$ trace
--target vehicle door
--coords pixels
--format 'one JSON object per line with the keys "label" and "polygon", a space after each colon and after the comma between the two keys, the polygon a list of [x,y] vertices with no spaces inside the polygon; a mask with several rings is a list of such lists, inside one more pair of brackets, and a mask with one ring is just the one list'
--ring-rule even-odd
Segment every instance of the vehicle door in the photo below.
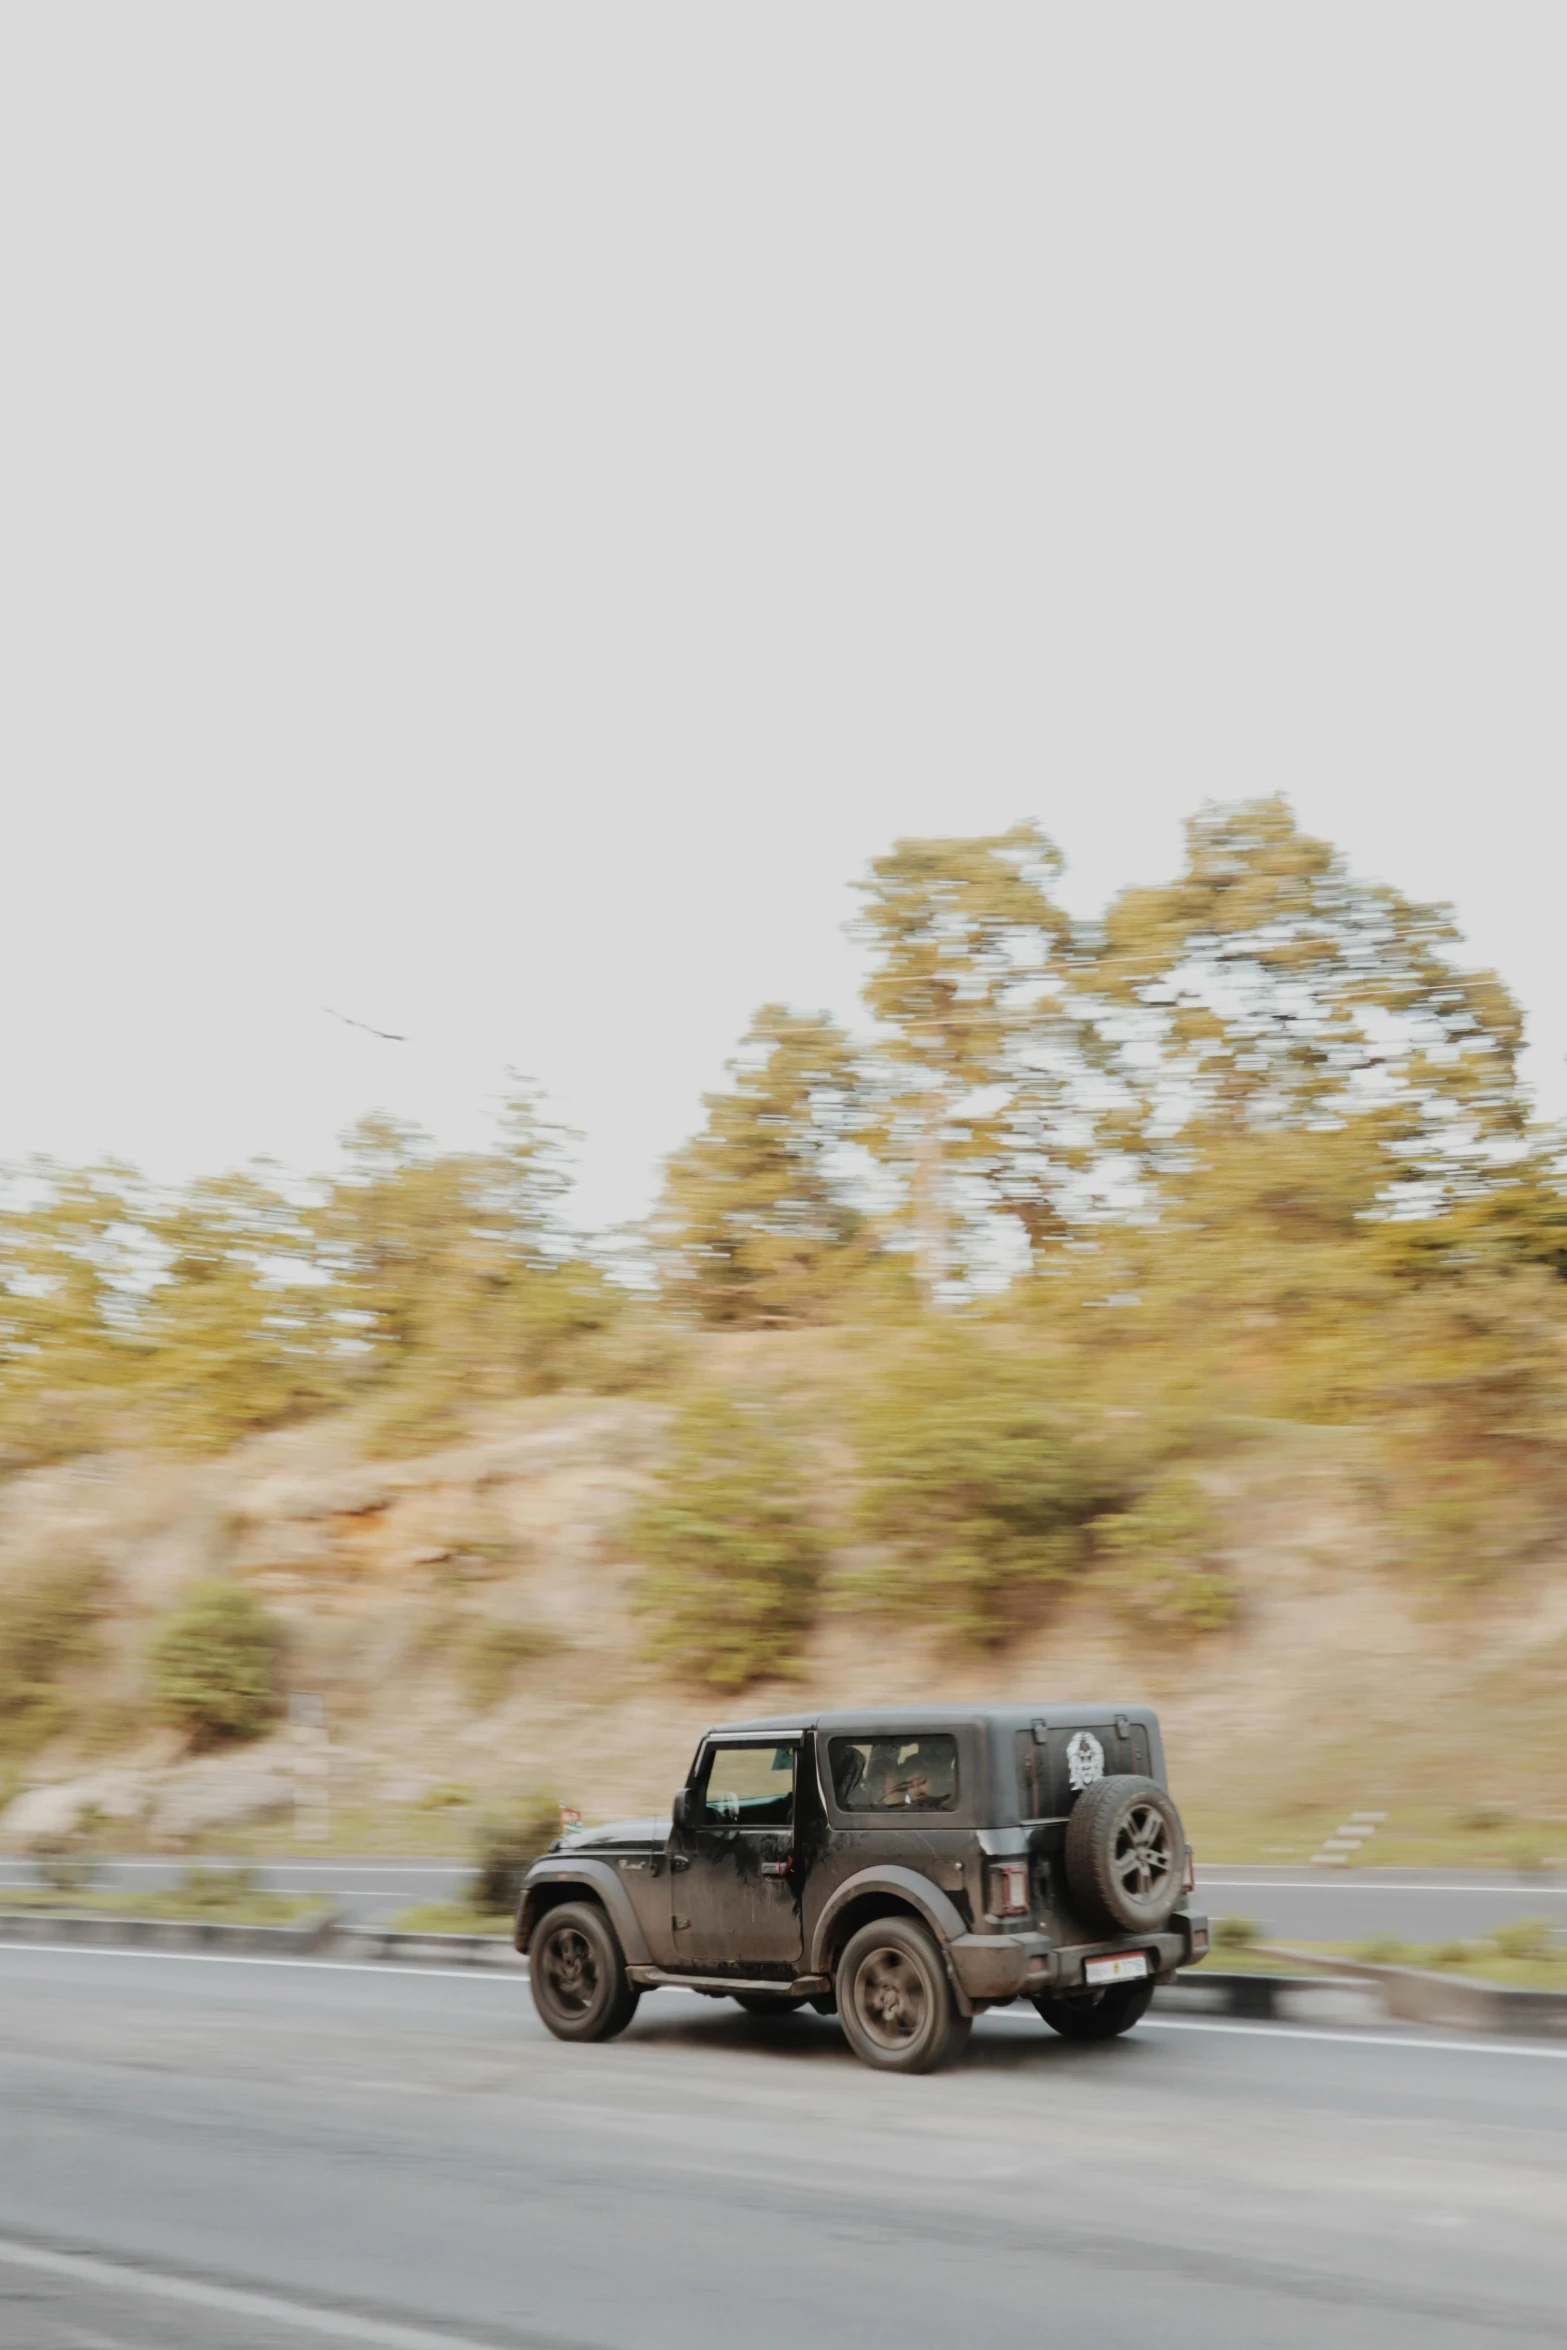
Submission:
{"label": "vehicle door", "polygon": [[670,1882],[675,1967],[695,1971],[762,1969],[775,1972],[799,1967],[802,1944],[800,1909],[794,1874],[794,1838],[800,1739],[768,1737],[720,1738],[703,1747],[672,1842]]}

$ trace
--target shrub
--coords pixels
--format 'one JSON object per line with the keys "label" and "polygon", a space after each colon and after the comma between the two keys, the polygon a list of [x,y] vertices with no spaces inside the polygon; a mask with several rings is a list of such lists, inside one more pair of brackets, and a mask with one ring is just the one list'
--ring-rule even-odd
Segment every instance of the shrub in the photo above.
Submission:
{"label": "shrub", "polygon": [[501,1700],[519,1666],[556,1653],[562,1644],[559,1634],[545,1626],[512,1621],[489,1621],[472,1626],[461,1657],[469,1695],[477,1712],[487,1712]]}
{"label": "shrub", "polygon": [[645,1569],[638,1605],[655,1619],[648,1644],[653,1654],[723,1691],[735,1691],[762,1677],[789,1674],[814,1611],[826,1545],[805,1508],[799,1459],[763,1405],[700,1392],[681,1413],[656,1491],[636,1515],[632,1537]]}
{"label": "shrub", "polygon": [[1544,1918],[1524,1918],[1493,1929],[1490,1939],[1499,1954],[1510,1959],[1529,1961],[1547,1959],[1556,1954],[1551,1922]]}
{"label": "shrub", "polygon": [[1470,1962],[1475,1954],[1471,1944],[1458,1940],[1449,1940],[1434,1947],[1430,1954],[1430,1961],[1433,1967],[1445,1969],[1460,1967]]}
{"label": "shrub", "polygon": [[908,1347],[859,1406],[857,1432],[863,1481],[859,1520],[889,1563],[877,1586],[898,1610],[945,1625],[969,1641],[996,1642],[1014,1626],[1030,1593],[1073,1576],[1089,1563],[1091,1522],[1130,1507],[1148,1474],[1148,1431],[1134,1421],[1092,1417],[1062,1388],[1055,1368],[975,1328],[953,1324]]}
{"label": "shrub", "polygon": [[188,1732],[199,1746],[253,1738],[263,1733],[282,1709],[283,1630],[252,1593],[238,1585],[217,1582],[196,1585],[156,1638],[150,1660],[156,1705],[165,1718]]}
{"label": "shrub", "polygon": [[467,1889],[467,1900],[475,1911],[493,1913],[514,1908],[520,1896],[523,1879],[532,1863],[560,1833],[560,1807],[550,1798],[538,1796],[508,1811],[483,1815],[476,1834],[476,1867]]}
{"label": "shrub", "polygon": [[1127,1614],[1187,1631],[1219,1629],[1232,1619],[1235,1603],[1234,1587],[1215,1561],[1212,1512],[1202,1485],[1191,1474],[1177,1471],[1164,1474],[1129,1511],[1099,1517],[1092,1526],[1096,1540],[1110,1560],[1116,1597]]}
{"label": "shrub", "polygon": [[441,1783],[430,1787],[420,1799],[420,1809],[427,1810],[458,1809],[470,1805],[474,1800],[472,1788],[456,1783]]}
{"label": "shrub", "polygon": [[1220,1917],[1213,1925],[1212,1938],[1215,1948],[1234,1949],[1246,1949],[1256,1943],[1263,1930],[1259,1921],[1242,1915],[1233,1914]]}
{"label": "shrub", "polygon": [[90,1855],[66,1840],[60,1840],[34,1853],[34,1867],[43,1883],[57,1892],[71,1894],[83,1892],[91,1885],[98,1873],[97,1865]]}
{"label": "shrub", "polygon": [[104,1603],[104,1572],[97,1562],[76,1560],[32,1572],[0,1594],[0,1751],[27,1752],[58,1727],[64,1704],[60,1683],[67,1669],[90,1652]]}
{"label": "shrub", "polygon": [[1356,1947],[1355,1956],[1364,1963],[1378,1965],[1396,1965],[1408,1962],[1409,1954],[1406,1945],[1396,1938],[1385,1934],[1366,1939]]}

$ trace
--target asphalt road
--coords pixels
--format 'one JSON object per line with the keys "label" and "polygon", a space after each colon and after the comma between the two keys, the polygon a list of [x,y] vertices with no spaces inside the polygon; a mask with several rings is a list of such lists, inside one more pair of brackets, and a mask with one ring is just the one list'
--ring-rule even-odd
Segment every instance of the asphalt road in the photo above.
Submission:
{"label": "asphalt road", "polygon": [[[1527,1916],[1546,1916],[1567,1931],[1567,1875],[1525,1875],[1498,1871],[1356,1870],[1342,1873],[1324,1870],[1230,1866],[1199,1870],[1199,1900],[1215,1916],[1233,1912],[1257,1919],[1276,1939],[1335,1942],[1388,1934],[1417,1944],[1475,1936],[1492,1926]],[[366,1922],[383,1921],[407,1906],[456,1898],[469,1874],[469,1863],[325,1857],[315,1861],[290,1856],[258,1864],[263,1881],[283,1891],[330,1892],[347,1914]],[[166,1857],[105,1862],[99,1883],[146,1891],[176,1881],[184,1864]],[[25,1860],[0,1861],[0,1886],[37,1883],[36,1871]]]}
{"label": "asphalt road", "polygon": [[666,1992],[647,1998],[627,2037],[603,2048],[564,2048],[541,2033],[515,1975],[0,1946],[0,2343],[7,2350],[267,2350],[348,2341],[426,2350],[431,2341],[554,2350],[947,2350],[955,2342],[1265,2350],[1462,2350],[1561,2342],[1567,2286],[1567,2049],[1151,2019],[1124,2042],[1087,2050],[1054,2040],[1027,2010],[982,2019],[963,2065],[931,2080],[882,2080],[852,2062],[833,2023],[810,2015],[763,2027],[724,2005]]}

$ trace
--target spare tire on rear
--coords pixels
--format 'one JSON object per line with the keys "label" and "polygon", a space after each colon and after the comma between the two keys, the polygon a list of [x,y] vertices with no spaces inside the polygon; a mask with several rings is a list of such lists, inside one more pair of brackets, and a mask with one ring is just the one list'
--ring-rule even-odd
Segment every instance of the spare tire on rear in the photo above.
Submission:
{"label": "spare tire on rear", "polygon": [[1086,1923],[1109,1932],[1153,1932],[1165,1926],[1183,1889],[1187,1865],[1187,1847],[1180,1816],[1170,1795],[1149,1777],[1117,1773],[1095,1782],[1080,1795],[1068,1822],[1065,1844],[1065,1870],[1073,1902]]}

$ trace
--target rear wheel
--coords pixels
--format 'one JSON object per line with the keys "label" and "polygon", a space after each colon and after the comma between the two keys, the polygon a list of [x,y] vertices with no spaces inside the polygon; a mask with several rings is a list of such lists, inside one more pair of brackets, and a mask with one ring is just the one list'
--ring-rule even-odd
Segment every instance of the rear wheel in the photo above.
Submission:
{"label": "rear wheel", "polygon": [[614,2037],[626,2028],[635,2012],[640,1993],[628,1978],[619,1944],[604,1914],[591,1903],[566,1903],[550,1910],[533,1934],[529,1949],[530,1986],[537,2014],[554,2035],[566,2040],[592,2041]]}
{"label": "rear wheel", "polygon": [[1044,2022],[1060,2035],[1075,2040],[1096,2041],[1110,2039],[1132,2028],[1148,2012],[1155,1985],[1148,1979],[1082,1992],[1035,1997],[1033,2003]]}
{"label": "rear wheel", "polygon": [[842,1952],[837,1969],[837,2005],[846,2038],[857,2056],[877,2069],[910,2073],[930,2072],[955,2057],[967,2042],[972,2022],[958,2011],[939,1948],[927,1929],[913,1919],[896,1915],[872,1921],[853,1935]]}
{"label": "rear wheel", "polygon": [[761,2018],[781,2017],[797,2013],[806,2003],[804,1999],[781,1993],[757,1992],[734,1993],[736,2004],[749,2015]]}

